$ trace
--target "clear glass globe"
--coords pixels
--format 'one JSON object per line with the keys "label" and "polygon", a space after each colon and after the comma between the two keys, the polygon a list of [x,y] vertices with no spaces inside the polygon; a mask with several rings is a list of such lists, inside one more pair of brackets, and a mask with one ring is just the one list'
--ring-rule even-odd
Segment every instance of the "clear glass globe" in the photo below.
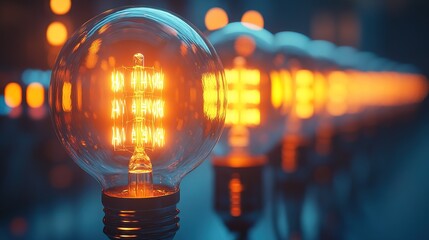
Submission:
{"label": "clear glass globe", "polygon": [[117,188],[126,197],[144,197],[158,194],[151,186],[165,186],[176,192],[182,178],[201,163],[209,154],[220,136],[225,118],[226,100],[226,86],[222,64],[212,46],[197,29],[182,19],[170,13],[160,10],[141,7],[133,7],[110,10],[90,20],[77,30],[64,46],[59,55],[53,69],[50,90],[50,105],[55,128],[61,141],[76,163],[100,182],[103,190]]}
{"label": "clear glass globe", "polygon": [[272,83],[274,50],[273,45],[273,35],[267,31],[248,24],[232,23],[222,29],[212,33],[209,38],[219,55],[224,65],[226,78],[228,86],[228,105],[224,130],[220,140],[213,151],[216,156],[227,156],[237,154],[244,154],[252,156],[264,155],[277,144],[283,134],[284,115],[281,110],[284,102],[276,102],[271,92],[276,91],[276,85]]}

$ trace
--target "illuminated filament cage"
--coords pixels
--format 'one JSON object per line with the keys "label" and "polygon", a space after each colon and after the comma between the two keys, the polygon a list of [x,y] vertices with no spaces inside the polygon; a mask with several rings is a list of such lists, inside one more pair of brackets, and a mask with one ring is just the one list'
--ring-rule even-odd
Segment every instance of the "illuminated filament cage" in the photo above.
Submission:
{"label": "illuminated filament cage", "polygon": [[249,69],[245,68],[245,60],[239,57],[234,60],[235,67],[232,69],[225,69],[225,73],[228,85],[228,102],[229,100],[225,123],[227,125],[232,126],[229,137],[229,145],[237,147],[244,147],[248,145],[248,134],[247,127],[257,126],[260,125],[261,118],[260,109],[260,100],[261,100],[259,88],[260,88],[260,71],[256,69]]}
{"label": "illuminated filament cage", "polygon": [[165,130],[162,123],[164,117],[165,103],[163,99],[164,75],[162,71],[151,67],[144,67],[144,54],[138,53],[134,55],[134,67],[124,67],[114,70],[111,75],[113,96],[111,116],[113,124],[112,127],[112,143],[114,151],[127,151],[133,153],[129,163],[129,187],[130,195],[139,196],[146,196],[151,194],[152,178],[152,165],[150,160],[146,153],[147,150],[153,151],[156,148],[162,148],[165,144]]}

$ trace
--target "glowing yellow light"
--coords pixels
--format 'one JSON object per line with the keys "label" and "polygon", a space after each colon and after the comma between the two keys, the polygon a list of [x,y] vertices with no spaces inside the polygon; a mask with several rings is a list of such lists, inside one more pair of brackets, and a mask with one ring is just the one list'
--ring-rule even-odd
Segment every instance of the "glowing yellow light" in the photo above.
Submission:
{"label": "glowing yellow light", "polygon": [[162,125],[165,114],[165,102],[163,98],[164,80],[164,74],[160,69],[153,67],[144,67],[144,54],[138,53],[134,55],[134,67],[124,67],[113,70],[110,77],[113,96],[111,103],[112,135],[111,142],[114,151],[123,151],[134,152],[129,162],[129,182],[128,189],[130,196],[139,197],[152,196],[152,183],[150,179],[152,175],[152,162],[145,151],[163,147],[166,141],[166,132]]}
{"label": "glowing yellow light", "polygon": [[302,70],[297,71],[295,75],[296,93],[295,95],[296,99],[296,107],[295,111],[296,115],[300,118],[305,119],[312,117],[314,113],[314,91],[313,87],[314,83],[314,76],[312,72],[308,70]]}
{"label": "glowing yellow light", "polygon": [[72,105],[71,94],[72,86],[70,82],[64,82],[64,84],[62,90],[62,108],[64,112],[70,112],[72,109]]}
{"label": "glowing yellow light", "polygon": [[348,91],[348,85],[347,87],[348,80],[347,76],[344,72],[340,71],[333,71],[328,75],[329,83],[329,102],[327,106],[327,109],[330,114],[334,116],[340,116],[346,113],[348,107],[347,103]]}
{"label": "glowing yellow light", "polygon": [[207,29],[211,31],[219,29],[227,25],[229,20],[228,19],[227,13],[221,8],[215,7],[216,8],[212,8],[206,13],[205,18],[205,24]]}
{"label": "glowing yellow light", "polygon": [[271,101],[274,108],[278,108],[282,105],[284,92],[283,89],[283,83],[280,77],[280,76],[279,72],[275,71],[273,71],[270,73],[271,83]]}
{"label": "glowing yellow light", "polygon": [[323,111],[323,108],[325,104],[327,96],[327,91],[326,80],[324,76],[320,72],[316,72],[314,77],[314,99],[315,111],[319,112]]}
{"label": "glowing yellow light", "polygon": [[256,29],[260,29],[264,27],[264,20],[262,15],[257,11],[253,10],[248,10],[250,11],[245,12],[242,17],[241,22],[245,25],[250,28]]}
{"label": "glowing yellow light", "polygon": [[228,93],[229,101],[226,120],[226,124],[235,125],[243,125],[245,126],[260,125],[260,112],[259,108],[260,102],[260,94],[259,90],[260,74],[259,70],[240,68],[236,68],[234,69],[226,69],[225,73],[228,84]]}
{"label": "glowing yellow light", "polygon": [[224,91],[217,91],[217,87],[216,76],[213,74],[203,74],[202,79],[203,89],[204,111],[206,117],[210,119],[214,119],[218,117],[224,115],[223,109],[222,111],[219,107],[219,106],[223,106],[224,97],[225,93]]}
{"label": "glowing yellow light", "polygon": [[[111,118],[115,120],[112,130],[112,144],[117,151],[128,150],[139,148],[140,150],[147,149],[152,149],[156,147],[162,147],[165,143],[165,131],[162,127],[162,120],[164,117],[165,102],[162,98],[162,91],[164,87],[164,74],[160,71],[142,66],[136,65],[131,69],[130,78],[130,89],[125,89],[125,75],[122,71],[127,68],[113,71],[111,75],[111,88],[114,94],[112,102]],[[132,124],[130,133],[129,141],[127,142],[126,132],[127,126],[128,112],[132,112]],[[131,109],[126,109],[128,105]]]}
{"label": "glowing yellow light", "polygon": [[274,71],[270,72],[271,84],[271,102],[274,108],[278,108],[282,107],[282,112],[286,112],[292,101],[292,78],[288,70],[281,70],[279,71]]}
{"label": "glowing yellow light", "polygon": [[32,83],[28,85],[26,92],[26,96],[27,104],[32,108],[37,108],[42,106],[44,102],[44,90],[43,86],[39,83]]}
{"label": "glowing yellow light", "polygon": [[230,181],[229,183],[230,197],[230,212],[231,216],[237,217],[241,215],[242,212],[241,207],[241,195],[244,189],[243,185],[239,177],[240,176],[233,176]]}
{"label": "glowing yellow light", "polygon": [[5,97],[5,101],[7,106],[11,108],[15,108],[19,106],[21,104],[22,100],[22,90],[21,86],[17,83],[11,82],[13,83],[8,83],[5,88],[5,94],[4,92]]}
{"label": "glowing yellow light", "polygon": [[226,115],[225,124],[232,126],[228,137],[229,145],[236,147],[244,147],[248,145],[249,141],[249,133],[247,127],[256,126],[260,124],[261,120],[260,105],[261,97],[259,88],[261,75],[258,69],[249,69],[245,68],[245,59],[241,57],[237,57],[234,61],[234,69],[225,69],[225,74],[228,87],[228,93],[229,101]]}
{"label": "glowing yellow light", "polygon": [[72,4],[71,5],[71,0],[51,0],[50,3],[50,7],[52,12],[58,15],[63,15],[69,12],[70,9]]}
{"label": "glowing yellow light", "polygon": [[47,30],[46,35],[49,45],[50,44],[54,46],[59,46],[63,44],[64,44],[67,39],[67,34],[68,36],[67,30],[64,24],[60,22],[53,22],[48,26]]}

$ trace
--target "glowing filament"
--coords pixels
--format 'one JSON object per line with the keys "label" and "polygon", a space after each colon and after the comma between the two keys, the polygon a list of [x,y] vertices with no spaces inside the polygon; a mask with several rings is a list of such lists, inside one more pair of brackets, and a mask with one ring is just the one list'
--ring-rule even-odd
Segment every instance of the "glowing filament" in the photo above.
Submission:
{"label": "glowing filament", "polygon": [[306,119],[312,117],[314,113],[314,91],[313,87],[314,83],[314,77],[312,72],[308,70],[298,70],[295,75],[296,93],[296,108],[295,113],[299,118]]}
{"label": "glowing filament", "polygon": [[233,176],[229,183],[230,195],[230,212],[231,216],[237,217],[241,215],[242,211],[241,202],[241,196],[244,189],[243,185],[239,177],[240,176]]}
{"label": "glowing filament", "polygon": [[292,78],[290,73],[286,70],[281,70],[279,71],[273,71],[270,73],[271,83],[272,81],[271,88],[271,102],[274,108],[282,108],[282,111],[286,111],[288,107],[290,107],[292,100]]}
{"label": "glowing filament", "polygon": [[152,150],[156,147],[161,147],[165,145],[165,131],[161,124],[165,113],[165,102],[162,97],[162,93],[164,86],[164,74],[156,69],[137,64],[131,68],[124,68],[113,71],[111,75],[111,88],[114,95],[112,102],[111,117],[113,119],[112,136],[112,144],[116,151],[134,151],[143,152],[145,148]]}
{"label": "glowing filament", "polygon": [[216,75],[208,73],[204,73],[202,77],[203,93],[204,107],[204,112],[206,117],[211,120],[219,116],[224,114],[220,106],[224,106],[224,100],[225,92],[219,88],[218,92],[217,85]]}
{"label": "glowing filament", "polygon": [[234,69],[225,69],[226,78],[228,83],[228,97],[229,101],[225,123],[231,125],[255,126],[260,124],[260,110],[259,110],[261,98],[259,89],[260,79],[260,72],[256,69],[234,68]]}

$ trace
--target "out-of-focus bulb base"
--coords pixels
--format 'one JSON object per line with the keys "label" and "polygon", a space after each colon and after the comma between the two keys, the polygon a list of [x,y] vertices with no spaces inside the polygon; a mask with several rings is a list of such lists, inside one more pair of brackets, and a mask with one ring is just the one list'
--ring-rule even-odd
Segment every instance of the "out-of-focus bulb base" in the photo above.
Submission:
{"label": "out-of-focus bulb base", "polygon": [[166,195],[143,198],[122,198],[108,195],[103,190],[102,197],[102,201],[105,215],[103,219],[104,225],[104,233],[111,239],[143,239],[164,240],[173,239],[179,227],[179,219],[178,215],[179,211],[176,206],[180,198],[180,192],[178,191]]}
{"label": "out-of-focus bulb base", "polygon": [[253,159],[249,156],[245,164],[241,167],[235,164],[228,166],[222,163],[230,162],[232,159],[219,158],[215,157],[213,160],[213,165],[215,173],[215,199],[214,203],[216,211],[224,223],[230,231],[246,236],[251,227],[260,219],[263,207],[263,171],[266,161],[262,160],[263,156]]}

